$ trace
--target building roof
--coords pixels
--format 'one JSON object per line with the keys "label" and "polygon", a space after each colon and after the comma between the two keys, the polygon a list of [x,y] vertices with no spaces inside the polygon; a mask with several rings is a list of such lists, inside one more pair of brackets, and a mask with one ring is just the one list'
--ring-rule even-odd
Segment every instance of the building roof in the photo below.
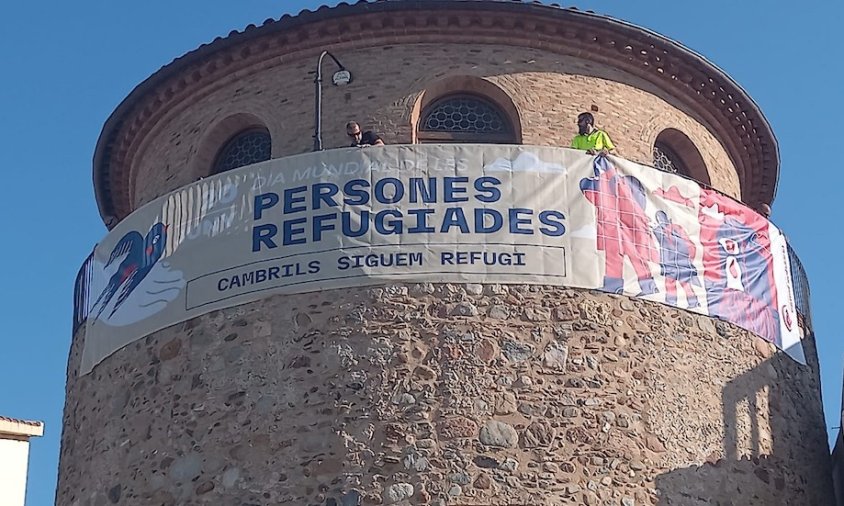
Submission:
{"label": "building roof", "polygon": [[10,417],[0,416],[0,440],[5,436],[22,437],[42,436],[44,429],[44,423],[40,421],[34,421],[11,418]]}
{"label": "building roof", "polygon": [[270,58],[316,53],[323,49],[366,47],[381,43],[410,43],[438,41],[471,43],[495,40],[510,45],[537,48],[602,61],[643,78],[671,93],[705,121],[724,145],[737,170],[743,193],[742,200],[751,205],[773,202],[779,173],[779,146],[768,121],[752,98],[727,74],[699,54],[662,35],[614,18],[572,8],[515,0],[361,0],[353,4],[341,3],[265,21],[261,26],[251,25],[205,44],[167,64],[136,87],[106,121],[94,154],[93,179],[100,212],[109,229],[131,211],[129,161],[140,140],[156,119],[206,83]]}

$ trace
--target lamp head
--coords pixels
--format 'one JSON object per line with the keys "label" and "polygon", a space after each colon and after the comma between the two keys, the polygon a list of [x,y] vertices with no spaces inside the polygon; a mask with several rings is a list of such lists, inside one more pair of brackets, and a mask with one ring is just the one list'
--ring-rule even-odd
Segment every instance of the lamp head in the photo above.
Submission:
{"label": "lamp head", "polygon": [[332,83],[336,86],[340,86],[348,84],[352,81],[352,77],[350,72],[345,69],[341,69],[334,73],[332,77]]}

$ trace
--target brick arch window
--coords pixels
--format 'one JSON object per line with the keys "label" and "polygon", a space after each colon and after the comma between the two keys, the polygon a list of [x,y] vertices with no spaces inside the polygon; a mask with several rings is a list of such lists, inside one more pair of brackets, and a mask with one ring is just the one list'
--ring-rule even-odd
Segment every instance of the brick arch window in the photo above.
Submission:
{"label": "brick arch window", "polygon": [[482,143],[515,143],[514,130],[507,116],[494,102],[478,95],[463,93],[456,93],[439,98],[423,110],[419,121],[418,138],[420,142],[459,142]]}
{"label": "brick arch window", "polygon": [[255,127],[243,130],[231,137],[223,146],[215,157],[212,167],[211,174],[217,174],[247,165],[271,159],[271,136],[266,128]]}
{"label": "brick arch window", "polygon": [[411,124],[414,143],[499,143],[520,144],[522,140],[521,122],[519,112],[512,99],[506,91],[491,81],[481,77],[465,75],[454,75],[426,84],[417,98],[411,111]]}
{"label": "brick arch window", "polygon": [[653,148],[653,165],[656,169],[689,177],[707,185],[711,184],[707,168],[702,156],[692,141],[683,132],[670,128],[662,131],[655,140]]}

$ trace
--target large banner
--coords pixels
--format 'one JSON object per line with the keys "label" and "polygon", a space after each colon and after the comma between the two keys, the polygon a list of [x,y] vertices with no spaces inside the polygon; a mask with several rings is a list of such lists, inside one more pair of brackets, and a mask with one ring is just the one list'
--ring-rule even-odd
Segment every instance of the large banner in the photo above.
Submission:
{"label": "large banner", "polygon": [[150,203],[123,220],[95,249],[89,289],[82,373],[86,373],[107,356],[140,337],[201,314],[270,296],[393,282],[450,282],[544,284],[588,288],[648,299],[728,321],[754,332],[803,362],[785,239],[778,229],[749,208],[689,180],[614,157],[596,157],[564,148],[488,145],[417,145],[340,149],[267,161],[202,180]]}

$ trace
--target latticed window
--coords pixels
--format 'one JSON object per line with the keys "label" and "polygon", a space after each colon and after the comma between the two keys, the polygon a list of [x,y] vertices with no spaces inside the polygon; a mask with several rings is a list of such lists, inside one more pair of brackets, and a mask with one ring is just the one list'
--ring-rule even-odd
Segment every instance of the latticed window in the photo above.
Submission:
{"label": "latticed window", "polygon": [[673,149],[665,143],[657,142],[653,148],[653,165],[656,169],[667,172],[689,175],[681,159]]}
{"label": "latticed window", "polygon": [[264,129],[250,129],[235,135],[220,151],[214,164],[212,173],[216,174],[254,163],[269,160],[271,156],[271,138],[269,132]]}
{"label": "latticed window", "polygon": [[419,125],[419,139],[423,142],[457,142],[502,143],[515,142],[513,130],[507,117],[494,103],[479,96],[462,94],[447,96],[433,103],[423,111]]}

